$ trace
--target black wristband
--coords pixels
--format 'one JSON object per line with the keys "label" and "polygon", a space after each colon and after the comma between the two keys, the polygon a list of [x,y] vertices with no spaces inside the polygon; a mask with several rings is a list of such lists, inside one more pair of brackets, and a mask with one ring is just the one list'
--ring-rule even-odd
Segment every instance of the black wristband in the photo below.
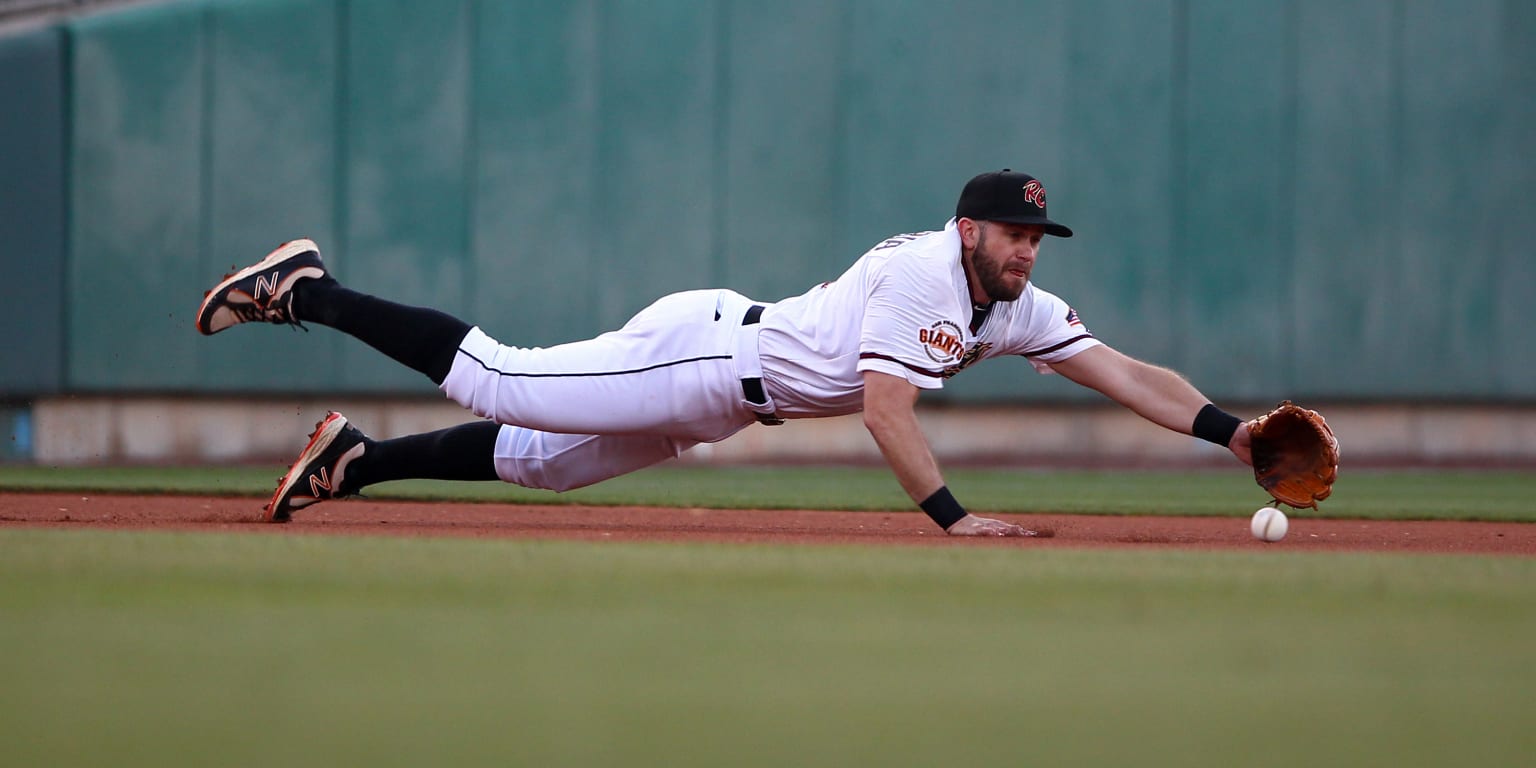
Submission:
{"label": "black wristband", "polygon": [[1242,422],[1239,418],[1223,411],[1213,404],[1207,403],[1196,416],[1190,433],[1194,436],[1225,448],[1229,446],[1231,439]]}
{"label": "black wristband", "polygon": [[966,516],[966,512],[946,486],[943,486],[919,504],[922,509],[937,525],[946,530],[956,522]]}

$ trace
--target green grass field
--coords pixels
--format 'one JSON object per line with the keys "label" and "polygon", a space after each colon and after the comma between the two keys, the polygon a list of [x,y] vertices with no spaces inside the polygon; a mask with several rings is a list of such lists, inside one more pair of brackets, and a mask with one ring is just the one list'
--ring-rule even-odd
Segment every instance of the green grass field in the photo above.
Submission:
{"label": "green grass field", "polygon": [[[6,765],[1072,765],[1202,766],[1519,765],[1535,752],[1536,558],[1335,554],[640,544],[0,529],[0,756]],[[1245,514],[1255,493],[1231,473],[1008,473],[951,472],[951,482],[993,509]],[[880,508],[896,489],[877,473],[689,469],[642,473],[604,489],[559,498],[582,503],[690,503],[736,498],[751,506]],[[1342,480],[1331,513],[1353,504],[1359,515],[1530,520],[1533,478],[1516,473],[1357,474]],[[82,476],[44,472],[55,488],[179,488],[206,493],[264,494],[272,472],[92,471]],[[0,487],[42,487],[23,470],[5,468]],[[765,503],[753,495],[788,487],[810,497]],[[403,485],[383,495],[437,493],[436,487]],[[471,493],[506,498],[511,488],[473,485]],[[1180,508],[1142,502],[1172,489]]]}

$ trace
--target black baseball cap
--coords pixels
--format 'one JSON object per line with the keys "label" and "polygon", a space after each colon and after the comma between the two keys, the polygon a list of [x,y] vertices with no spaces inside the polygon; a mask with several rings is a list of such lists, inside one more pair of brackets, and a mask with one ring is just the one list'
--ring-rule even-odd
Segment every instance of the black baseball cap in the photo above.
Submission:
{"label": "black baseball cap", "polygon": [[982,221],[993,221],[1041,226],[1045,233],[1065,238],[1073,235],[1072,230],[1047,218],[1045,188],[1036,178],[1024,173],[1004,169],[1000,171],[984,173],[974,177],[964,187],[956,207],[956,218],[964,217]]}

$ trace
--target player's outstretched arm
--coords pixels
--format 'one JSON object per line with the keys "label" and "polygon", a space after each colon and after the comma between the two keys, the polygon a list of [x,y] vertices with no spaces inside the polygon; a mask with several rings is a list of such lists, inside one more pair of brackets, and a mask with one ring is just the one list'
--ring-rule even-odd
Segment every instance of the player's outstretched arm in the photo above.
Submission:
{"label": "player's outstretched arm", "polygon": [[[1198,415],[1212,402],[1182,376],[1175,371],[1134,359],[1107,346],[1094,346],[1066,360],[1050,364],[1054,370],[1076,383],[1096,390],[1152,422],[1181,434],[1191,435]],[[1225,446],[1240,460],[1247,464],[1252,463],[1247,423],[1238,425]]]}
{"label": "player's outstretched arm", "polygon": [[871,371],[864,373],[864,422],[904,490],[932,518],[951,535],[990,536],[1028,536],[1033,534],[1021,526],[967,514],[947,489],[930,447],[917,420],[914,408],[920,390],[905,379]]}

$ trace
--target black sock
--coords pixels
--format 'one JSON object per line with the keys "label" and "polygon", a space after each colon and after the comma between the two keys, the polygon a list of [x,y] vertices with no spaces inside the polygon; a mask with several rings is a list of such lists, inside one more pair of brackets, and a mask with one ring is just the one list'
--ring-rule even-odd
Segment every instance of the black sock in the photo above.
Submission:
{"label": "black sock", "polygon": [[379,441],[368,441],[364,454],[347,466],[345,491],[350,494],[368,485],[391,480],[407,479],[482,480],[498,480],[494,460],[496,439],[501,425],[488,421],[476,421],[432,432]]}
{"label": "black sock", "polygon": [[302,280],[295,285],[293,311],[298,319],[330,327],[355,337],[395,360],[426,375],[436,384],[441,385],[451,368],[459,344],[472,327],[445,313],[432,309],[402,305],[345,288],[335,279],[328,277]]}

